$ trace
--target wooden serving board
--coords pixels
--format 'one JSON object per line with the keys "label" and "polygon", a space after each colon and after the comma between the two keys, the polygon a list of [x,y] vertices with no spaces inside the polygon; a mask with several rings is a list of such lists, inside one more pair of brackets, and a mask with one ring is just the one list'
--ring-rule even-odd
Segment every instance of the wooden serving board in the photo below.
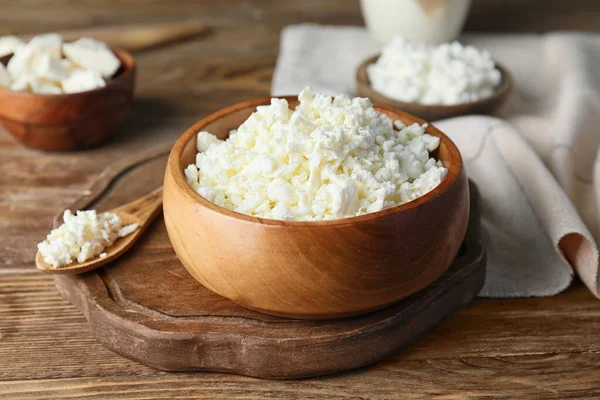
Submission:
{"label": "wooden serving board", "polygon": [[[395,353],[432,328],[454,311],[470,303],[482,287],[485,274],[485,252],[479,240],[478,229],[479,219],[476,207],[472,207],[472,218],[463,249],[450,269],[430,287],[387,309],[357,317],[322,321],[294,320],[270,316],[246,309],[206,289],[191,277],[177,259],[168,239],[162,216],[156,220],[142,239],[119,260],[101,269],[81,275],[55,275],[55,284],[60,294],[83,312],[95,337],[115,352],[161,370],[176,371],[198,370],[226,372],[266,378],[293,378],[321,375],[355,368],[374,363]],[[92,207],[102,210],[110,209],[151,191],[161,183],[166,159],[166,149],[159,149],[112,167],[104,173],[86,197],[77,202],[76,208]],[[472,198],[472,206],[478,202]]]}

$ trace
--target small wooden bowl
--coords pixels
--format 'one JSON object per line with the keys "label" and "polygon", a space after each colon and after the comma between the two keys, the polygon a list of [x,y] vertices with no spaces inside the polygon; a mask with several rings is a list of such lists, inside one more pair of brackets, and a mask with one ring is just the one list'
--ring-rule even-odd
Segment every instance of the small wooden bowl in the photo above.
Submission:
{"label": "small wooden bowl", "polygon": [[375,63],[380,55],[378,55],[365,60],[359,67],[356,74],[356,82],[358,95],[362,97],[367,97],[375,103],[386,105],[393,108],[405,111],[428,121],[432,121],[461,115],[472,114],[493,114],[506,100],[512,89],[513,84],[513,80],[510,73],[501,65],[496,62],[496,67],[500,70],[502,79],[500,84],[494,93],[491,97],[474,102],[451,105],[425,105],[417,103],[407,103],[392,99],[376,91],[372,88],[368,78],[367,71],[368,65]]}
{"label": "small wooden bowl", "polygon": [[[178,257],[192,276],[206,287],[242,306],[276,316],[307,319],[324,319],[351,316],[386,307],[424,288],[441,276],[455,258],[465,235],[469,211],[469,198],[467,178],[458,149],[448,137],[430,124],[426,132],[441,138],[441,144],[434,154],[449,170],[447,177],[431,192],[411,202],[375,213],[337,220],[312,222],[270,220],[244,215],[213,204],[196,193],[186,182],[183,171],[186,166],[195,162],[196,132],[206,130],[223,139],[261,105],[270,104],[270,98],[262,98],[229,107],[204,118],[189,129],[177,140],[170,154],[165,174],[163,204],[165,223],[170,240]],[[382,106],[375,106],[378,110],[407,124],[424,121],[404,113]],[[298,103],[295,97],[285,97],[293,108]]]}
{"label": "small wooden bowl", "polygon": [[[121,67],[114,77],[107,81],[106,87],[79,93],[52,95],[46,95],[12,91],[7,88],[0,87],[0,123],[18,140],[29,147],[42,150],[63,152],[83,149],[97,145],[112,137],[123,122],[132,104],[136,70],[134,58],[124,50],[112,50],[122,63]],[[12,55],[0,58],[0,62],[6,65]]]}

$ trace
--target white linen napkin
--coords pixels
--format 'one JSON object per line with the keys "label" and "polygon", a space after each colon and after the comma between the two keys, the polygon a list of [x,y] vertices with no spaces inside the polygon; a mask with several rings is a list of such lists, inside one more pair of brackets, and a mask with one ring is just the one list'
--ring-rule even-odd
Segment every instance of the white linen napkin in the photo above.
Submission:
{"label": "white linen napkin", "polygon": [[[559,293],[571,284],[574,269],[595,296],[600,297],[598,286],[598,250],[590,230],[598,241],[600,237],[600,171],[600,69],[596,68],[600,60],[600,35],[556,33],[543,35],[464,36],[461,41],[489,50],[496,59],[510,70],[515,79],[516,87],[508,103],[499,114],[503,119],[486,116],[466,116],[434,122],[436,126],[449,135],[461,150],[469,177],[476,183],[481,193],[482,225],[483,240],[488,254],[488,273],[481,297],[504,297],[547,296]],[[272,83],[272,95],[298,94],[305,86],[333,95],[342,93],[355,96],[355,70],[365,58],[379,53],[377,44],[363,27],[320,26],[307,24],[286,27],[281,34],[280,53]]]}

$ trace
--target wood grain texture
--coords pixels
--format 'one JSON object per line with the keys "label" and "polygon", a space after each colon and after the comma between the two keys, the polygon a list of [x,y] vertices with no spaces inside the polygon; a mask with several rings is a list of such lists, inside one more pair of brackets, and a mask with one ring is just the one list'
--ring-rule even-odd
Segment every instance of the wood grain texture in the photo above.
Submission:
{"label": "wood grain texture", "polygon": [[[97,40],[104,42],[113,48],[122,49],[131,52],[137,52],[152,49],[169,44],[175,43],[205,34],[210,30],[207,25],[198,21],[193,20],[185,21],[171,22],[159,24],[157,23],[146,25],[110,26],[98,28],[91,28],[75,30],[67,30],[58,33],[62,34],[65,41],[74,41],[82,37],[91,37]],[[25,40],[31,39],[32,35],[26,35]]]}
{"label": "wood grain texture", "polygon": [[[135,55],[138,66],[136,98],[128,117],[113,139],[101,147],[69,154],[44,154],[23,147],[0,128],[0,325],[0,398],[60,399],[67,398],[129,399],[152,398],[312,398],[383,399],[404,398],[427,399],[595,399],[599,397],[597,372],[600,368],[600,303],[580,284],[553,298],[478,300],[466,309],[454,315],[397,357],[363,370],[330,377],[292,381],[266,381],[221,374],[195,373],[161,373],[112,353],[93,338],[82,314],[56,294],[51,276],[39,273],[33,265],[35,244],[45,237],[55,214],[91,191],[105,168],[148,149],[170,144],[198,119],[227,105],[269,94],[271,77],[277,54],[280,29],[288,24],[307,22],[354,25],[363,24],[357,0],[308,0],[300,2],[273,0],[231,0],[182,2],[115,0],[0,0],[0,34],[22,34],[138,23],[142,24],[199,20],[214,28],[211,35]],[[598,0],[475,0],[466,24],[467,31],[537,33],[558,30],[600,31]],[[165,160],[155,160],[130,172],[136,176],[138,197],[162,182]],[[117,181],[118,189],[103,203],[109,208],[117,207],[131,192]],[[170,253],[166,245],[149,248],[152,254]]]}
{"label": "wood grain texture", "polygon": [[505,103],[513,88],[513,78],[506,68],[496,62],[496,67],[500,72],[502,77],[499,85],[490,97],[472,102],[453,105],[428,105],[416,103],[408,103],[393,99],[377,91],[372,87],[368,77],[367,70],[368,66],[377,62],[379,56],[375,56],[367,59],[361,63],[356,72],[356,88],[359,96],[370,98],[373,102],[407,112],[428,121],[435,121],[452,117],[470,114],[492,114],[496,111]]}
{"label": "wood grain texture", "polygon": [[[146,244],[142,243],[117,262],[101,270],[81,276],[73,275],[56,275],[55,283],[61,295],[84,312],[94,336],[103,344],[120,354],[161,370],[180,371],[196,370],[228,372],[266,378],[292,378],[321,375],[352,369],[371,364],[396,353],[456,310],[470,303],[483,285],[485,257],[480,242],[468,242],[449,270],[429,287],[397,304],[380,311],[353,318],[321,321],[303,321],[266,316],[239,306],[201,286],[192,279],[175,257],[153,256],[144,252]],[[144,241],[167,241],[159,219]]]}
{"label": "wood grain texture", "polygon": [[[505,356],[564,355],[586,353],[600,353],[600,344],[595,333],[600,327],[600,308],[582,284],[570,291],[552,298],[503,300],[478,299],[470,306],[452,316],[404,352],[400,353],[382,365],[401,363],[408,360],[422,360],[499,357]],[[2,313],[0,357],[0,381],[56,378],[64,379],[82,376],[112,376],[121,374],[123,370],[141,374],[152,370],[115,354],[105,348],[90,334],[89,327],[81,312],[62,299],[56,292],[51,275],[37,273],[33,274],[12,274],[3,276],[0,283],[0,309]],[[174,259],[172,249],[163,247],[164,243],[150,240],[146,243],[150,258],[162,254],[166,261]],[[111,368],[119,365],[117,371]],[[600,367],[600,357],[596,361]]]}
{"label": "wood grain texture", "polygon": [[[189,273],[205,286],[240,305],[273,315],[305,319],[326,319],[352,316],[386,307],[422,289],[440,277],[456,256],[466,232],[469,210],[468,182],[459,151],[451,140],[431,124],[426,131],[440,139],[440,146],[431,156],[441,161],[448,170],[448,174],[437,187],[418,199],[402,205],[366,215],[330,221],[279,221],[240,214],[216,205],[196,194],[186,182],[183,170],[195,160],[196,133],[207,130],[223,140],[260,106],[270,104],[270,98],[261,98],[228,107],[208,116],[187,130],[173,147],[165,174],[164,195],[164,213],[167,230],[176,253]],[[377,110],[407,125],[425,122],[410,115],[375,104]],[[296,97],[285,97],[292,109],[299,103]]]}
{"label": "wood grain texture", "polygon": [[125,399],[172,398],[288,398],[292,399],[313,398],[382,399],[404,398],[425,399],[435,398],[456,399],[506,398],[515,399],[594,399],[598,397],[597,372],[600,367],[600,350],[596,333],[599,328],[600,311],[597,303],[583,285],[555,298],[522,300],[481,300],[452,316],[406,351],[387,361],[352,372],[327,377],[288,381],[267,381],[230,375],[205,373],[162,373],[123,358],[106,349],[91,336],[84,316],[55,293],[51,277],[43,274],[27,275],[10,275],[0,280],[1,343],[0,350],[0,398],[58,399],[69,398]]}
{"label": "wood grain texture", "polygon": [[342,399],[423,399],[473,400],[478,399],[536,399],[553,400],[576,399],[597,399],[600,395],[596,378],[598,353],[571,355],[540,355],[520,357],[470,358],[447,360],[411,361],[372,367],[355,372],[328,377],[304,380],[270,381],[216,374],[157,374],[150,376],[123,374],[102,379],[86,378],[57,380],[17,381],[0,386],[0,396],[23,399],[61,399],[65,398],[102,399],[303,399],[327,400]]}
{"label": "wood grain texture", "polygon": [[[98,145],[112,137],[125,119],[133,101],[136,70],[135,60],[130,54],[122,50],[113,49],[114,54],[120,59],[121,66],[114,76],[108,80],[105,87],[79,93],[52,95],[45,95],[23,92],[16,92],[0,86],[0,122],[18,141],[31,148],[48,151],[74,151]],[[0,60],[5,66],[12,56],[4,56]]]}

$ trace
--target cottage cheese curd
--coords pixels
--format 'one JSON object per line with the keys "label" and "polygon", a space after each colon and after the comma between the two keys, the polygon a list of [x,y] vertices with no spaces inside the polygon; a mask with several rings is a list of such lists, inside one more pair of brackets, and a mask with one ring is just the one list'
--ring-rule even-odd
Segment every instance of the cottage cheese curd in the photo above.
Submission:
{"label": "cottage cheese curd", "polygon": [[38,249],[44,258],[44,261],[56,268],[68,265],[76,261],[80,263],[97,256],[105,257],[104,249],[112,245],[118,238],[129,235],[138,228],[138,224],[132,224],[123,227],[118,215],[111,213],[105,213],[97,214],[95,210],[79,211],[74,216],[70,210],[65,210],[63,217],[64,223],[50,232],[45,241],[38,244]]}
{"label": "cottage cheese curd", "polygon": [[383,48],[377,62],[367,67],[367,72],[370,83],[374,90],[390,98],[409,103],[451,105],[476,101],[491,96],[501,81],[501,75],[489,53],[470,46],[462,46],[459,42],[447,43],[437,46],[430,46],[409,43],[401,37],[396,37]]}
{"label": "cottage cheese curd", "polygon": [[120,66],[120,61],[104,43],[88,38],[82,38],[72,43],[65,43],[63,46],[63,51],[67,59],[87,70],[97,72],[104,78],[109,78],[116,73]]}
{"label": "cottage cheese curd", "polygon": [[63,37],[57,34],[44,34],[32,38],[30,42],[26,44],[17,40],[13,37],[0,37],[0,52],[10,50],[14,53],[6,67],[0,63],[0,86],[8,87],[15,91],[23,91],[41,94],[50,94],[73,93],[96,89],[106,86],[106,80],[114,75],[120,66],[120,61],[104,43],[88,38],[83,38],[71,43],[63,43]]}
{"label": "cottage cheese curd", "polygon": [[332,97],[313,93],[309,87],[298,96],[300,103],[293,112],[286,100],[273,98],[269,106],[261,106],[224,142],[207,132],[198,132],[196,163],[185,168],[185,176],[190,186],[203,197],[216,204],[238,212],[259,217],[283,220],[328,220],[374,212],[408,202],[432,190],[447,175],[447,169],[428,154],[439,146],[439,138],[425,133],[425,127],[417,124],[406,126],[376,111],[368,99],[343,96]]}
{"label": "cottage cheese curd", "polygon": [[0,38],[0,57],[2,57],[13,53],[19,47],[25,44],[22,40],[15,36],[4,36]]}

